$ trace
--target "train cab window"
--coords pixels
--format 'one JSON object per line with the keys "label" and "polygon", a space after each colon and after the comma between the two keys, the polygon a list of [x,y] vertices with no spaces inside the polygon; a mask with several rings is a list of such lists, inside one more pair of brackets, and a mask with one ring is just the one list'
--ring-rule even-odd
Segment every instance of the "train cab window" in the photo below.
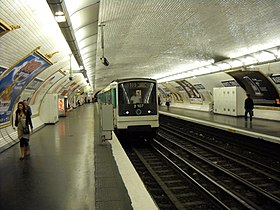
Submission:
{"label": "train cab window", "polygon": [[119,85],[119,103],[122,104],[137,104],[142,103],[144,104],[155,103],[156,101],[155,87],[155,83],[147,82],[126,82],[128,83],[123,83]]}
{"label": "train cab window", "polygon": [[134,95],[132,95],[130,99],[130,103],[134,104],[141,103],[142,103],[142,97],[141,90],[136,90]]}

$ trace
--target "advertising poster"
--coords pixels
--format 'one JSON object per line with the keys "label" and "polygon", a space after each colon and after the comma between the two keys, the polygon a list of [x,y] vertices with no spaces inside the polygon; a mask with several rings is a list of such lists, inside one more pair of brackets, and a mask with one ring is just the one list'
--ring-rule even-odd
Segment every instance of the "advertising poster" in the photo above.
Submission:
{"label": "advertising poster", "polygon": [[58,109],[59,111],[63,111],[64,113],[65,109],[64,105],[65,107],[64,102],[64,98],[59,98],[58,101]]}
{"label": "advertising poster", "polygon": [[27,56],[8,70],[1,76],[0,81],[0,126],[5,123],[11,121],[11,119],[13,108],[17,102],[17,99],[22,91],[30,82],[34,78],[45,69],[53,64],[41,54],[37,51],[33,51],[30,55]]}
{"label": "advertising poster", "polygon": [[74,85],[71,85],[71,89],[68,91],[68,95],[74,95],[74,92],[81,87],[82,87],[80,83],[79,84],[75,83]]}
{"label": "advertising poster", "polygon": [[224,80],[226,81],[221,81],[221,83],[222,83],[224,87],[230,87],[241,86],[234,80]]}
{"label": "advertising poster", "polygon": [[69,78],[65,77],[63,78],[53,85],[48,91],[48,93],[55,94],[53,93],[58,93],[58,90],[62,88],[60,87],[65,87],[63,85],[68,79]]}
{"label": "advertising poster", "polygon": [[2,75],[6,70],[6,68],[2,67],[0,67],[0,77],[1,79]]}
{"label": "advertising poster", "polygon": [[[166,91],[170,96],[174,101],[175,102],[182,103],[183,101],[183,96],[179,93],[177,88],[172,84],[168,83],[164,83],[162,84],[165,88],[164,87],[164,91]],[[167,90],[169,91],[167,92],[166,90]]]}
{"label": "advertising poster", "polygon": [[57,93],[60,94],[66,89],[70,86],[69,85],[74,81],[71,81],[67,79],[68,80],[66,80],[60,85],[59,86],[56,90]]}
{"label": "advertising poster", "polygon": [[71,90],[71,88],[77,84],[75,81],[70,82],[72,81],[65,81],[67,82],[66,85],[62,86],[61,88],[58,92],[59,95],[66,95],[69,90]]}
{"label": "advertising poster", "polygon": [[58,81],[65,76],[61,71],[58,71],[52,75],[44,81],[42,85],[35,91],[31,99],[30,104],[30,105],[34,105],[37,102],[41,101],[44,96],[51,87]]}
{"label": "advertising poster", "polygon": [[176,88],[178,92],[185,92],[185,90],[181,87],[183,86],[178,85],[174,88]]}
{"label": "advertising poster", "polygon": [[280,74],[272,74],[270,77],[277,87],[279,92],[280,90]]}
{"label": "advertising poster", "polygon": [[44,80],[37,78],[36,78],[30,83],[29,84],[26,88],[28,90],[32,90],[35,91],[38,87],[39,89],[39,87],[43,82]]}
{"label": "advertising poster", "polygon": [[166,97],[167,94],[166,91],[162,88],[158,86],[159,93],[165,97]]}
{"label": "advertising poster", "polygon": [[185,91],[187,94],[189,98],[191,103],[200,103],[200,105],[203,101],[203,99],[201,95],[197,90],[192,84],[185,80],[179,80],[181,81],[176,81]]}
{"label": "advertising poster", "polygon": [[14,28],[10,28],[12,27],[10,26],[5,22],[3,21],[5,20],[0,19],[0,37],[9,32]]}
{"label": "advertising poster", "polygon": [[196,90],[204,90],[206,88],[201,84],[193,84],[193,86],[194,86]]}
{"label": "advertising poster", "polygon": [[63,90],[61,94],[59,95],[66,96],[68,92],[68,88],[67,90]]}
{"label": "advertising poster", "polygon": [[250,70],[252,71],[238,71],[226,72],[230,75],[235,79],[246,92],[250,94],[254,102],[254,104],[258,105],[275,106],[280,106],[279,101],[279,95],[278,91],[276,87],[265,75],[258,71],[254,71]]}

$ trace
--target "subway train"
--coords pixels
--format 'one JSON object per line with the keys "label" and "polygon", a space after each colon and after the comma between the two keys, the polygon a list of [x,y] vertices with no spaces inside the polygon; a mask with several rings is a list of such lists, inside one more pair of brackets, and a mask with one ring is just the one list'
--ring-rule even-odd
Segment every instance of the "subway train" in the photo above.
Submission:
{"label": "subway train", "polygon": [[158,100],[157,85],[156,80],[145,78],[131,78],[127,79],[121,79],[112,81],[107,87],[100,91],[96,94],[97,102],[100,104],[112,104],[114,111],[114,126],[116,134],[130,134],[143,136],[150,137],[154,135],[156,131],[159,126],[159,117],[157,101]]}

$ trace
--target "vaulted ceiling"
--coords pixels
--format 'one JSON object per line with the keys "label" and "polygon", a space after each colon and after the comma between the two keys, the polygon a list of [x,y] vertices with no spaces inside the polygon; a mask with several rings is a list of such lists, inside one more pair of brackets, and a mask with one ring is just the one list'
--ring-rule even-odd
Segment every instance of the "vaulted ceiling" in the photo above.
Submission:
{"label": "vaulted ceiling", "polygon": [[[188,0],[103,0],[99,1],[89,0],[65,0],[64,12],[68,14],[71,29],[74,33],[75,44],[78,45],[79,53],[87,75],[94,89],[100,89],[115,79],[129,77],[147,77],[158,79],[223,60],[274,47],[280,45],[280,0]],[[9,24],[18,24],[22,27],[10,32],[0,38],[1,46],[0,66],[9,67],[39,45],[44,54],[56,51],[60,52],[53,59],[57,62],[52,69],[64,68],[67,73],[69,69],[69,55],[72,49],[68,45],[50,9],[50,4],[58,1],[32,0],[1,0],[1,9],[0,14],[2,19]],[[109,66],[104,66],[100,59],[102,55],[101,40],[101,25],[103,25],[104,55],[109,61]]]}

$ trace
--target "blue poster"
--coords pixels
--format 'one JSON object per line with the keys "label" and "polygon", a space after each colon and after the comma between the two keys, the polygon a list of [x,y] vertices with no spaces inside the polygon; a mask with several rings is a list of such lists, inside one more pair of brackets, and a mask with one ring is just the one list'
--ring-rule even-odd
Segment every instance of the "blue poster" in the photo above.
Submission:
{"label": "blue poster", "polygon": [[6,68],[0,67],[0,77],[1,79],[2,75],[6,70]]}
{"label": "blue poster", "polygon": [[33,52],[18,63],[12,67],[1,76],[0,81],[0,127],[4,123],[10,122],[13,111],[14,105],[16,109],[17,99],[21,93],[24,88],[28,85],[30,81],[45,69],[53,64],[49,60],[45,59],[39,52],[35,51]]}

